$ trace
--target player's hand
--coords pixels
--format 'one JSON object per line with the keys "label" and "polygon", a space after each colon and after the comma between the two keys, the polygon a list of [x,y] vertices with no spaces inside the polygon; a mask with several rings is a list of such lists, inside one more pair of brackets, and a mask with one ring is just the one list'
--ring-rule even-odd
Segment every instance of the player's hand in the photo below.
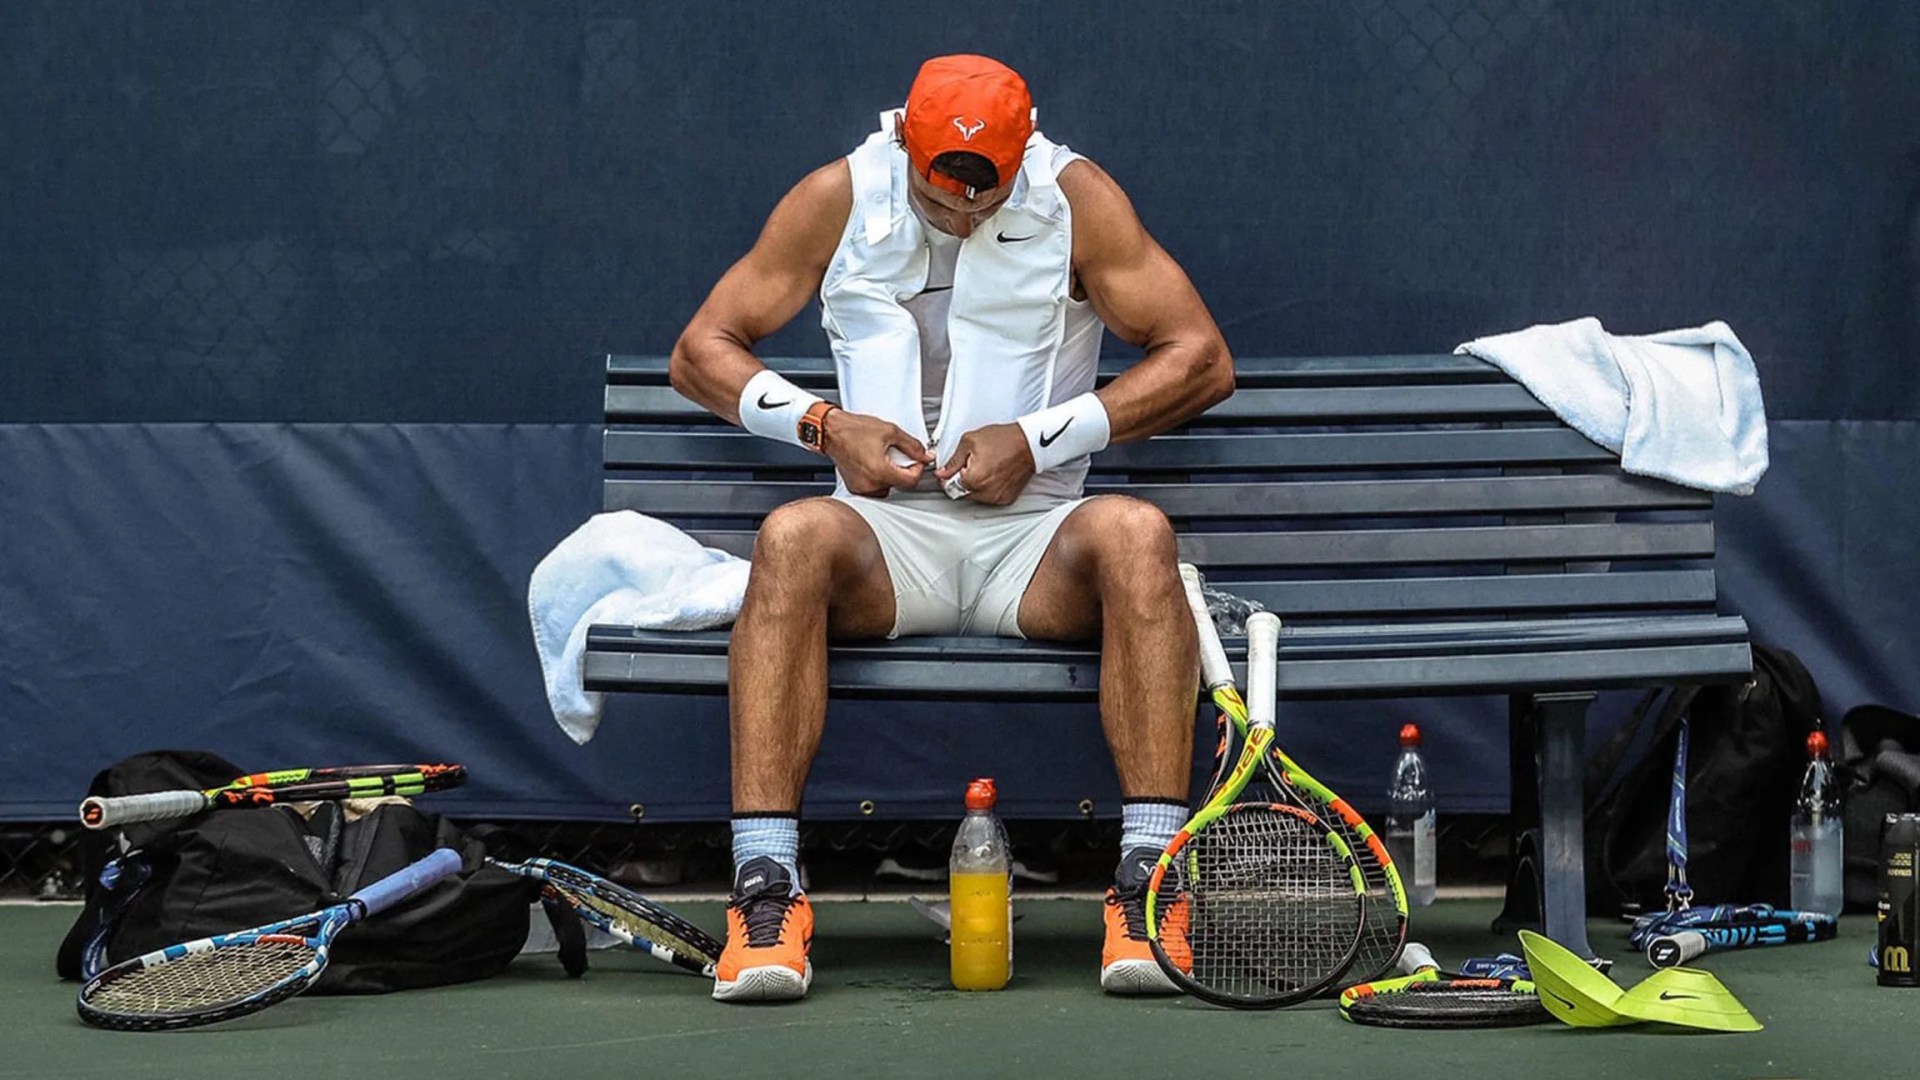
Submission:
{"label": "player's hand", "polygon": [[917,485],[926,469],[933,463],[933,456],[923,443],[896,425],[874,416],[838,409],[828,412],[824,422],[824,449],[839,471],[849,491],[858,495],[883,498],[894,488],[910,489]]}
{"label": "player's hand", "polygon": [[1010,504],[1019,496],[1034,474],[1036,466],[1023,429],[1016,422],[984,426],[962,436],[946,465],[937,470],[936,475],[944,485],[957,475],[966,492],[962,497],[982,504],[999,506]]}

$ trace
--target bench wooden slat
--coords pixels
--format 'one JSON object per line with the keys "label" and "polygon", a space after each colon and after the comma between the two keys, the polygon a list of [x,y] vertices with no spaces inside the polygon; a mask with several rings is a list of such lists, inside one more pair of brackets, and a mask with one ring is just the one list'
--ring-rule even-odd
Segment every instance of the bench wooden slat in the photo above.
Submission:
{"label": "bench wooden slat", "polygon": [[[1205,568],[1402,566],[1505,562],[1543,562],[1699,558],[1712,555],[1713,533],[1710,522],[1504,526],[1427,529],[1337,530],[1285,533],[1183,533],[1176,537],[1181,558]],[[700,543],[746,557],[751,556],[754,532],[697,529],[691,533]]]}
{"label": "bench wooden slat", "polygon": [[[1611,470],[1607,473],[1500,477],[1457,477],[1440,484],[1429,480],[1362,480],[1266,483],[1088,484],[1087,495],[1125,494],[1151,501],[1175,521],[1258,516],[1285,519],[1451,514],[1502,514],[1604,510],[1699,510],[1712,506],[1711,494]],[[830,483],[798,481],[684,481],[613,478],[605,481],[605,510],[629,509],[660,516],[761,518],[785,502],[833,492]]]}
{"label": "bench wooden slat", "polygon": [[[1475,357],[1447,354],[1393,354],[1385,355],[1293,357],[1235,357],[1236,385],[1243,390],[1266,387],[1500,383],[1510,381],[1499,369]],[[667,385],[668,356],[612,354],[606,357],[607,382],[624,385]],[[833,384],[835,370],[833,359],[826,357],[763,357],[761,362],[800,385],[815,389]],[[1132,358],[1102,357],[1097,371],[1101,382],[1113,378],[1136,362]]]}
{"label": "bench wooden slat", "polygon": [[[1414,387],[1390,386],[1369,388],[1329,387],[1242,389],[1186,426],[1246,425],[1452,423],[1550,419],[1554,414],[1518,384],[1462,384]],[[616,385],[605,391],[605,416],[608,424],[702,424],[725,427],[725,421],[669,387]],[[838,390],[822,389],[821,396],[838,404]]]}
{"label": "bench wooden slat", "polygon": [[[1607,450],[1568,428],[1540,428],[1266,435],[1202,435],[1168,436],[1108,448],[1091,460],[1094,473],[1173,471],[1262,473],[1295,470],[1345,470],[1399,468],[1506,467],[1610,463],[1617,460]],[[829,466],[824,458],[795,446],[775,443],[741,431],[672,433],[608,430],[603,440],[604,459],[609,469],[723,470],[812,473]]]}
{"label": "bench wooden slat", "polygon": [[1711,570],[1649,570],[1636,572],[1574,573],[1284,581],[1240,581],[1220,583],[1219,587],[1235,595],[1256,601],[1286,619],[1431,616],[1436,614],[1573,612],[1612,609],[1712,609],[1717,594]]}
{"label": "bench wooden slat", "polygon": [[[1744,619],[1702,615],[1636,619],[1559,620],[1357,628],[1289,628],[1280,639],[1279,686],[1289,697],[1346,696],[1355,693],[1467,693],[1662,685],[1676,681],[1733,681],[1747,677],[1751,663]],[[829,653],[829,685],[835,692],[892,697],[1037,697],[1085,699],[1098,695],[1097,647],[998,639],[930,637],[833,645]],[[589,632],[586,679],[588,689],[651,689],[676,692],[723,692],[726,684],[725,632],[676,633],[593,626]],[[1244,683],[1244,641],[1227,643]]]}

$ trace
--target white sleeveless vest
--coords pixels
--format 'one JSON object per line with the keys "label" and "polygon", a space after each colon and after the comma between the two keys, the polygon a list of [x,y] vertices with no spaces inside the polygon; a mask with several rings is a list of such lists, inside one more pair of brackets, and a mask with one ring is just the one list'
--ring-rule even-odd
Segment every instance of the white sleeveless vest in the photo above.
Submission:
{"label": "white sleeveless vest", "polygon": [[[847,226],[821,285],[822,320],[835,358],[843,408],[887,419],[931,446],[938,461],[945,464],[962,434],[985,425],[1004,423],[1093,389],[1100,341],[1099,322],[1090,305],[1072,300],[1072,226],[1070,206],[1056,184],[1054,143],[1033,132],[1010,198],[960,245],[948,318],[951,354],[936,432],[928,433],[922,408],[919,328],[901,301],[922,292],[928,280],[929,252],[923,225],[909,202],[907,154],[893,142],[893,112],[882,114],[882,128],[849,155],[854,202]],[[1035,477],[1026,491],[1036,495],[1077,498],[1088,467],[1085,458]]]}

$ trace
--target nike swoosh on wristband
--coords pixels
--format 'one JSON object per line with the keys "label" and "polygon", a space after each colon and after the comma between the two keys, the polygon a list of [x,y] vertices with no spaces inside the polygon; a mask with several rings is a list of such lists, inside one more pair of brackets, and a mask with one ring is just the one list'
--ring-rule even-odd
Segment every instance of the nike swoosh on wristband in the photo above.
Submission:
{"label": "nike swoosh on wristband", "polygon": [[763,393],[757,401],[758,407],[764,410],[773,409],[783,407],[791,403],[790,399],[782,401],[770,402],[767,395]]}
{"label": "nike swoosh on wristband", "polygon": [[997,241],[1001,243],[1014,243],[1032,239],[1034,234],[1030,234],[1026,236],[1010,237],[1002,231],[996,234]]}
{"label": "nike swoosh on wristband", "polygon": [[1050,435],[1043,433],[1038,440],[1039,446],[1043,448],[1047,448],[1060,437],[1071,423],[1073,418],[1069,417],[1067,421],[1057,430]]}

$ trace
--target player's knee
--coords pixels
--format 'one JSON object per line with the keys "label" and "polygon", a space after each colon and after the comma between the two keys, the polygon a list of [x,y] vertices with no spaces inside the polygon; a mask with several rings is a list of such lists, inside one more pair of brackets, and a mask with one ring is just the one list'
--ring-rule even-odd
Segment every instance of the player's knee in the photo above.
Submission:
{"label": "player's knee", "polygon": [[822,592],[831,586],[834,560],[842,552],[848,539],[846,511],[825,498],[812,498],[786,504],[769,513],[757,533],[749,588],[776,589],[782,592]]}
{"label": "player's knee", "polygon": [[1177,544],[1171,524],[1163,512],[1150,503],[1126,496],[1103,496],[1087,508],[1096,512],[1089,524],[1103,578],[1128,585],[1162,587],[1177,577]]}

